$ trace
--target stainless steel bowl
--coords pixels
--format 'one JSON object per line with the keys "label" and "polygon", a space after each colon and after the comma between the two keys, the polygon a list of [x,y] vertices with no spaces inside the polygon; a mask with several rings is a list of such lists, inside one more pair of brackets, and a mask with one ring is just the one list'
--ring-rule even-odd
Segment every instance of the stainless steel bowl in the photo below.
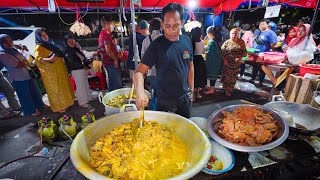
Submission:
{"label": "stainless steel bowl", "polygon": [[[278,146],[284,142],[287,138],[289,133],[289,128],[285,120],[282,118],[276,113],[267,108],[261,106],[253,105],[232,105],[223,108],[211,114],[208,120],[207,126],[207,130],[211,137],[216,141],[222,145],[229,148],[237,151],[246,152],[256,152],[271,149]],[[223,118],[224,116],[221,111],[233,112],[236,108],[240,107],[244,107],[242,106],[250,106],[255,107],[261,109],[265,112],[271,112],[273,117],[277,122],[278,127],[279,125],[279,130],[277,136],[270,143],[259,146],[245,146],[233,143],[230,142],[222,138],[215,132],[214,128],[217,123],[219,123],[219,118]]]}

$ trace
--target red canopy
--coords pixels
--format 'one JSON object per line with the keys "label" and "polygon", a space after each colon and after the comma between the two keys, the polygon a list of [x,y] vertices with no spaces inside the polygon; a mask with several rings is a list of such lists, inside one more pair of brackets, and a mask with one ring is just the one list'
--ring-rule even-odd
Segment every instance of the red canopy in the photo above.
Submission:
{"label": "red canopy", "polygon": [[[232,11],[236,9],[243,3],[248,3],[248,0],[226,0],[221,2],[220,2],[214,7],[214,11],[215,15],[219,14],[223,11],[228,12]],[[286,5],[293,6],[308,8],[316,8],[317,0],[305,0],[291,1],[293,2],[286,0],[269,0],[269,3],[285,3]],[[259,0],[251,0],[252,3],[258,3],[261,1]]]}
{"label": "red canopy", "polygon": [[[0,8],[15,8],[15,7],[19,8],[28,7],[28,8],[33,7],[40,7],[44,8],[48,7],[48,0],[0,0]],[[173,2],[172,0],[142,0],[142,6],[143,8],[147,8],[162,7],[171,2]],[[89,3],[89,7],[96,7],[98,6],[102,8],[112,8],[119,7],[121,1],[117,0],[105,0],[105,2],[103,3]],[[212,8],[216,5],[223,1],[224,0],[197,0],[199,8]],[[56,0],[57,3],[59,7],[70,8],[74,8],[77,4],[73,2],[67,2],[67,0]],[[185,6],[189,5],[188,4],[188,0],[174,0],[174,2],[181,3]],[[86,7],[87,3],[79,3],[80,8],[81,7]]]}
{"label": "red canopy", "polygon": [[[213,8],[216,15],[221,13],[223,11],[228,12],[232,11],[236,9],[243,3],[248,3],[250,0],[196,0],[199,8]],[[0,0],[0,8],[37,8],[35,7],[48,8],[48,0]],[[281,0],[269,0],[269,3],[285,3],[288,5],[309,8],[315,8],[316,6],[317,0],[299,0],[295,1]],[[153,8],[155,7],[160,8],[169,3],[174,1],[170,0],[142,0],[142,8]],[[89,3],[89,7],[113,8],[119,7],[119,0],[105,0],[105,3]],[[77,3],[71,2],[67,2],[67,0],[56,0],[59,7],[68,8],[75,8]],[[173,0],[186,6],[188,5],[188,0]],[[86,7],[88,3],[78,3],[79,7]],[[252,3],[259,3],[261,0],[251,0]]]}

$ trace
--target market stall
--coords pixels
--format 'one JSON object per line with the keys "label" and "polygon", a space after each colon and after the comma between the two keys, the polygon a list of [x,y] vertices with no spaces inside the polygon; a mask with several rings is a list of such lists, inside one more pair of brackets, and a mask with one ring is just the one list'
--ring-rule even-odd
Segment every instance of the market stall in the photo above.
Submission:
{"label": "market stall", "polygon": [[[320,151],[319,146],[320,110],[304,105],[294,103],[274,102],[260,105],[253,102],[242,100],[232,100],[216,103],[203,104],[193,107],[192,118],[188,119],[172,113],[149,111],[134,111],[126,112],[126,103],[134,107],[134,86],[130,88],[109,92],[105,97],[101,96],[101,102],[105,107],[105,115],[109,115],[96,120],[93,115],[87,114],[78,119],[67,116],[55,120],[48,118],[43,118],[37,121],[39,127],[35,124],[29,124],[2,136],[0,151],[9,156],[1,156],[0,173],[0,178],[33,179],[101,179],[118,175],[123,178],[141,179],[155,177],[167,178],[188,179],[244,178],[249,179],[259,178],[263,179],[288,178],[307,179],[320,176]],[[274,90],[294,69],[293,65],[281,64],[284,58],[276,59],[275,63],[264,57],[261,61],[248,60],[247,63],[259,63],[272,82]],[[161,166],[168,174],[162,173],[149,172]],[[11,157],[23,156],[26,152],[20,150],[27,147],[27,156],[12,161]],[[137,153],[130,154],[134,147]],[[120,167],[127,162],[130,166]],[[146,91],[145,94],[150,98],[150,93]],[[112,161],[104,162],[111,159],[106,157],[113,157]],[[152,132],[144,134],[143,130]],[[174,134],[181,138],[176,140]],[[143,142],[151,143],[150,147]],[[271,71],[277,71],[275,76]],[[167,141],[161,141],[164,136]],[[133,3],[130,11],[134,10]],[[103,135],[110,132],[114,134]],[[162,153],[162,148],[167,152]],[[134,15],[131,19],[134,23]],[[145,150],[149,154],[143,154]],[[93,158],[97,162],[91,162]],[[178,161],[172,162],[172,158]],[[55,125],[54,121],[60,123]],[[158,147],[161,142],[162,147]],[[141,144],[133,144],[137,142]]]}

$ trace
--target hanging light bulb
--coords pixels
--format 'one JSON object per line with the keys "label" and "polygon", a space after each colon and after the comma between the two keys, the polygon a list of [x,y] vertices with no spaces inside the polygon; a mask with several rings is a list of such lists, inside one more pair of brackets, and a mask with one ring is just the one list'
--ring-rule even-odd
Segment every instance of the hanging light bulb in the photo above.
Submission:
{"label": "hanging light bulb", "polygon": [[188,6],[192,9],[196,8],[197,6],[197,1],[195,0],[190,0],[188,4]]}

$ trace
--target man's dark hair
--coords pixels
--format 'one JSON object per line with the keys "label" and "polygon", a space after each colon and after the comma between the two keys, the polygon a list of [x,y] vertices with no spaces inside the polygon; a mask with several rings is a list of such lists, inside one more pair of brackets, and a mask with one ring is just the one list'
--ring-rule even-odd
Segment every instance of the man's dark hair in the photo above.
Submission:
{"label": "man's dark hair", "polygon": [[171,13],[178,12],[180,15],[180,20],[183,20],[184,10],[183,6],[180,4],[173,2],[170,3],[166,5],[166,6],[162,8],[162,14],[161,12],[162,21],[164,21],[164,17],[166,13],[171,12]]}
{"label": "man's dark hair", "polygon": [[150,23],[150,29],[149,27],[150,31],[151,32],[154,30],[160,30],[161,26],[161,19],[159,18],[153,18]]}
{"label": "man's dark hair", "polygon": [[259,22],[261,23],[262,22],[266,22],[268,25],[270,21],[269,19],[263,19]]}
{"label": "man's dark hair", "polygon": [[214,26],[209,26],[206,31],[208,35],[209,33],[212,34],[214,36],[216,36],[216,31]]}
{"label": "man's dark hair", "polygon": [[246,31],[250,31],[250,25],[248,24],[243,24],[242,29]]}
{"label": "man's dark hair", "polygon": [[102,18],[100,23],[101,27],[103,27],[107,24],[105,23],[113,22],[112,18],[110,17],[105,17],[107,18],[104,17]]}
{"label": "man's dark hair", "polygon": [[202,36],[201,28],[197,27],[195,29],[194,27],[191,31],[191,38],[192,42],[197,42],[201,41],[201,34]]}

